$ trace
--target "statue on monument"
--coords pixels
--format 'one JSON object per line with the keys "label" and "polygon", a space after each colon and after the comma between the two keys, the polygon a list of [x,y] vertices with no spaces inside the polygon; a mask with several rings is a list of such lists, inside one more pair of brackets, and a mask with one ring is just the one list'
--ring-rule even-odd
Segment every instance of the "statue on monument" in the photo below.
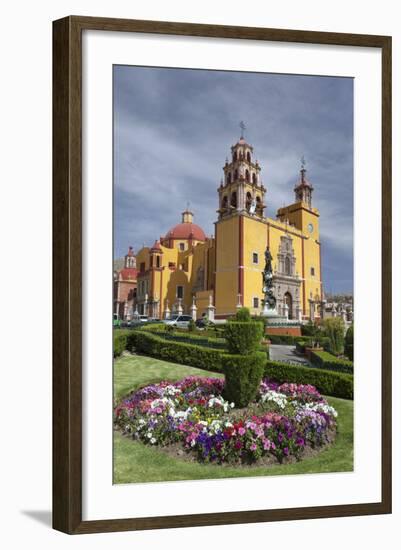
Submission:
{"label": "statue on monument", "polygon": [[275,310],[276,306],[276,299],[273,293],[273,279],[272,256],[269,248],[267,245],[265,252],[265,265],[264,270],[262,273],[264,300],[263,299],[264,313],[268,310]]}

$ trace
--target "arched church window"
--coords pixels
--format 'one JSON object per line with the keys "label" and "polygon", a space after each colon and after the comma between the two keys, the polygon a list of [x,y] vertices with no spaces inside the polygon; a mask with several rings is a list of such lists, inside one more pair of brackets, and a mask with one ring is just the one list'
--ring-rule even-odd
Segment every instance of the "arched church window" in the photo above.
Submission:
{"label": "arched church window", "polygon": [[236,192],[233,192],[231,195],[231,202],[230,202],[232,207],[237,208],[237,196]]}
{"label": "arched church window", "polygon": [[247,169],[245,172],[245,178],[248,183],[250,179],[249,171]]}
{"label": "arched church window", "polygon": [[251,162],[251,155],[249,151],[247,153],[247,161],[250,162]]}
{"label": "arched church window", "polygon": [[229,172],[227,176],[227,183],[230,184],[231,182],[231,172]]}
{"label": "arched church window", "polygon": [[237,180],[238,178],[238,170],[235,170],[234,175],[234,180]]}
{"label": "arched church window", "polygon": [[238,157],[237,156],[237,152],[235,151],[233,155],[233,161],[236,162]]}
{"label": "arched church window", "polygon": [[225,195],[222,200],[222,208],[226,209],[228,205],[228,199],[227,195]]}
{"label": "arched church window", "polygon": [[253,173],[252,176],[252,181],[255,185],[257,182],[257,180],[256,173]]}

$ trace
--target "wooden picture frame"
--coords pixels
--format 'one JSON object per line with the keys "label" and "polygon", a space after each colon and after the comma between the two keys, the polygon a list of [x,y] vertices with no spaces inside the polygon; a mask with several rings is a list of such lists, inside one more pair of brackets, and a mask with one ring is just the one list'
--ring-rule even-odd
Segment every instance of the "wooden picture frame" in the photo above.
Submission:
{"label": "wooden picture frame", "polygon": [[[70,534],[261,522],[391,513],[391,229],[391,37],[381,36],[261,28],[257,28],[71,16],[53,22],[53,308],[53,528]],[[234,38],[244,40],[261,40],[309,44],[340,45],[380,49],[382,58],[382,449],[382,496],[380,502],[299,508],[211,513],[190,515],[82,521],[82,178],[81,133],[82,121],[82,34],[84,30],[117,31],[203,37]]]}

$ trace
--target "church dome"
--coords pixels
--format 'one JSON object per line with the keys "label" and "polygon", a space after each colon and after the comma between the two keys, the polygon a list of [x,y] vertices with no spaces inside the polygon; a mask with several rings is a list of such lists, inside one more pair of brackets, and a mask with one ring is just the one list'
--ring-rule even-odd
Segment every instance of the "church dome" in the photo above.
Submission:
{"label": "church dome", "polygon": [[206,236],[202,228],[196,224],[186,222],[180,223],[171,228],[167,233],[165,237],[167,239],[176,239],[189,240],[189,239],[201,241],[206,241]]}
{"label": "church dome", "polygon": [[172,239],[206,241],[206,236],[202,228],[196,224],[193,223],[193,213],[187,208],[182,214],[182,222],[176,225],[170,229],[167,233],[165,237],[166,240]]}

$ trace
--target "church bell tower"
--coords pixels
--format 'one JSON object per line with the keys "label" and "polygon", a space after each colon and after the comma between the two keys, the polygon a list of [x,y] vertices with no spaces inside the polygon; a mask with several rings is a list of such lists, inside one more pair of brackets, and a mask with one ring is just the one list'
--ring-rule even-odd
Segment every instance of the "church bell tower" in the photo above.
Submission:
{"label": "church bell tower", "polygon": [[231,147],[231,157],[230,162],[227,158],[223,168],[224,176],[218,189],[219,199],[219,208],[218,210],[219,220],[230,215],[247,212],[248,214],[262,218],[265,207],[264,198],[266,190],[262,184],[260,174],[261,168],[257,160],[254,159],[253,147],[246,142],[244,136],[245,125],[242,122],[240,126],[242,131],[239,141]]}

